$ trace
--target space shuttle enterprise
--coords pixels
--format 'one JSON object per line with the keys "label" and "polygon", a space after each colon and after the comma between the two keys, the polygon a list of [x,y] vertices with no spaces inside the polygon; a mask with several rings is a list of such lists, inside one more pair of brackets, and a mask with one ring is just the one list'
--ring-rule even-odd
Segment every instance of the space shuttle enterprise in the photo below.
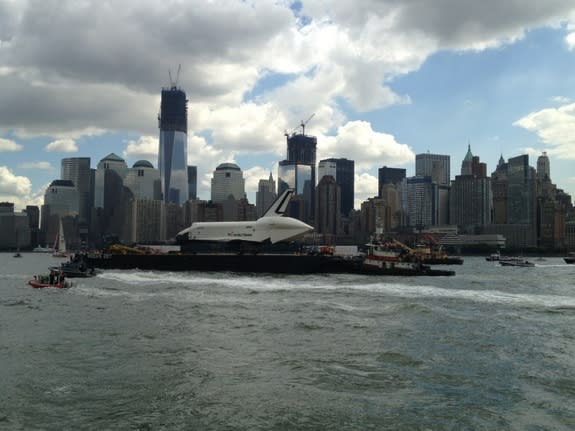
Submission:
{"label": "space shuttle enterprise", "polygon": [[193,244],[198,245],[207,244],[222,243],[255,250],[260,246],[267,245],[290,240],[313,230],[313,227],[297,219],[284,216],[293,193],[294,189],[287,189],[275,200],[263,216],[255,221],[221,222],[195,222],[189,227],[178,233],[177,240],[180,244],[189,246]]}

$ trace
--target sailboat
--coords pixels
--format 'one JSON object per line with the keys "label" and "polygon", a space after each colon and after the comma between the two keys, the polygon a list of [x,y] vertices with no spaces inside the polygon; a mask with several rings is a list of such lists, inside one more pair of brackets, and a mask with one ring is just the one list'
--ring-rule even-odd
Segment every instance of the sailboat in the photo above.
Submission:
{"label": "sailboat", "polygon": [[53,247],[55,251],[52,255],[53,257],[66,258],[70,256],[67,252],[66,244],[62,222],[61,217],[60,219],[59,230]]}

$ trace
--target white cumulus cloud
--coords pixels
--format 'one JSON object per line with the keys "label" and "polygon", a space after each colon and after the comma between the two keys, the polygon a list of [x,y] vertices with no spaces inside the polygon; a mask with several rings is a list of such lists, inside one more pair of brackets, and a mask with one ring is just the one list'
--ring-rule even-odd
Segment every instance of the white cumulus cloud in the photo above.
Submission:
{"label": "white cumulus cloud", "polygon": [[547,152],[552,155],[560,159],[575,159],[575,103],[562,106],[558,108],[549,108],[539,111],[531,113],[516,121],[514,125],[535,133],[539,138],[548,148]]}
{"label": "white cumulus cloud", "polygon": [[0,138],[0,152],[14,152],[21,151],[23,147],[12,140],[4,139]]}
{"label": "white cumulus cloud", "polygon": [[48,152],[56,152],[71,153],[78,152],[78,148],[76,142],[72,139],[58,139],[51,142],[46,146],[45,150]]}

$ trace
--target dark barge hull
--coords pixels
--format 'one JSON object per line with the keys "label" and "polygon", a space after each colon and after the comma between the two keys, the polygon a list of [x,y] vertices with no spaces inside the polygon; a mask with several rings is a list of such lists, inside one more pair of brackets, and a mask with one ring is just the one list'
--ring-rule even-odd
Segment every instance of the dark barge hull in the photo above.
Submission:
{"label": "dark barge hull", "polygon": [[100,256],[88,256],[84,258],[87,266],[92,268],[109,269],[134,269],[164,271],[197,271],[220,272],[255,273],[299,274],[325,273],[342,273],[376,275],[404,275],[414,276],[455,275],[453,271],[434,270],[426,266],[422,267],[421,271],[389,270],[375,270],[364,268],[361,260],[344,258],[336,256],[316,255],[278,254],[183,254],[151,254],[147,255],[115,254],[104,254]]}

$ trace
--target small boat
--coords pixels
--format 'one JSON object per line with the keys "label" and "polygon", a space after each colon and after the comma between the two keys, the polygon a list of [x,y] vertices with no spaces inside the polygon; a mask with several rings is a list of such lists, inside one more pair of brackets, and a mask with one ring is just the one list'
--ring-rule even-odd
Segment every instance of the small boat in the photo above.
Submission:
{"label": "small boat", "polygon": [[502,260],[499,261],[500,265],[505,266],[527,267],[534,267],[535,265],[534,263],[522,258],[514,258],[510,259]]}
{"label": "small boat", "polygon": [[71,287],[71,283],[67,282],[64,278],[58,278],[58,283],[50,283],[50,277],[47,275],[39,275],[28,281],[28,284],[34,288],[66,288]]}
{"label": "small boat", "polygon": [[22,257],[21,253],[20,252],[16,252],[13,256],[13,257],[18,258]]}
{"label": "small boat", "polygon": [[59,267],[51,267],[50,270],[63,273],[65,277],[70,278],[84,278],[91,277],[96,275],[95,271],[93,267],[88,267],[82,259],[74,260],[67,262],[62,263]]}
{"label": "small boat", "polygon": [[575,264],[575,252],[571,252],[568,254],[570,255],[563,258],[565,262],[565,263],[570,264]]}

